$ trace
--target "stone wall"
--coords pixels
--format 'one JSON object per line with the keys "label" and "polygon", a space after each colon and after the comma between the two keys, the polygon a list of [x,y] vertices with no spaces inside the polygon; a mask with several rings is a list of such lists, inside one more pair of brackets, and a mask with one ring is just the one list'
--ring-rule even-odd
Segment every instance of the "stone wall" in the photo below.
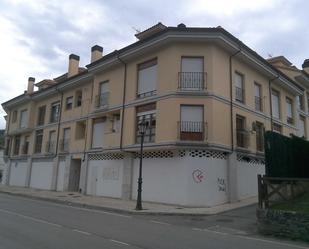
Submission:
{"label": "stone wall", "polygon": [[279,210],[263,209],[257,209],[258,227],[259,232],[265,235],[269,235],[283,237],[291,239],[303,240],[304,241],[309,242],[309,214],[304,214],[300,213],[283,211]]}

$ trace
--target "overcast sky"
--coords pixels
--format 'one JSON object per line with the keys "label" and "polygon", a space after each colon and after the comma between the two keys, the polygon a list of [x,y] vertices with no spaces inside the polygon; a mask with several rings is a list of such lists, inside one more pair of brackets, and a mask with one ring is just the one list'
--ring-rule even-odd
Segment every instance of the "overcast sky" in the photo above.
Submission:
{"label": "overcast sky", "polygon": [[[46,78],[53,78],[67,71],[68,61],[68,55],[74,53],[81,56],[81,66],[88,64],[90,59],[90,47],[96,44],[103,46],[105,54],[136,41],[134,35],[136,30],[143,30],[159,22],[159,21],[168,26],[176,26],[180,23],[184,23],[189,26],[215,27],[219,25],[226,29],[254,50],[264,57],[284,55],[299,68],[305,58],[309,58],[309,1],[303,0],[258,0],[254,1],[244,0],[192,0],[188,1],[178,0],[161,1],[133,0],[128,1],[112,0],[86,0],[0,0],[0,84],[1,88],[0,99],[1,103],[22,93],[27,88],[27,80],[29,76],[35,77],[37,82]],[[0,128],[4,128],[4,119],[0,117]],[[4,116],[4,111],[0,109],[0,114]]]}

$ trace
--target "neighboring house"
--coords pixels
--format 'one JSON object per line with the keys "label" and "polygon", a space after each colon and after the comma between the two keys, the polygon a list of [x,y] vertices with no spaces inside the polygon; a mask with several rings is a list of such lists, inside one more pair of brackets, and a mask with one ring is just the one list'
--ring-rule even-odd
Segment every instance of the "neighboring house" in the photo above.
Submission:
{"label": "neighboring house", "polygon": [[6,178],[6,165],[4,161],[4,152],[3,148],[0,148],[0,184],[5,184]]}
{"label": "neighboring house", "polygon": [[[143,159],[143,200],[147,201],[177,204],[187,206],[211,206],[243,199],[257,195],[257,174],[264,174],[264,130],[273,130],[286,135],[300,134],[299,115],[305,118],[304,131],[307,138],[308,114],[299,111],[296,105],[297,101],[307,90],[308,77],[301,82],[289,77],[221,27],[213,28],[189,28],[182,24],[177,27],[167,27],[160,23],[136,35],[139,41],[102,57],[103,48],[97,45],[91,48],[91,63],[84,68],[79,68],[79,56],[70,55],[67,73],[51,80],[44,80],[36,84],[38,91],[34,91],[34,78],[29,78],[27,92],[2,104],[7,114],[6,137],[6,153],[8,161],[8,184],[12,185],[61,191],[80,191],[85,194],[136,200],[140,141],[138,124],[142,119],[147,122]],[[305,62],[304,71],[309,72],[309,67]]]}

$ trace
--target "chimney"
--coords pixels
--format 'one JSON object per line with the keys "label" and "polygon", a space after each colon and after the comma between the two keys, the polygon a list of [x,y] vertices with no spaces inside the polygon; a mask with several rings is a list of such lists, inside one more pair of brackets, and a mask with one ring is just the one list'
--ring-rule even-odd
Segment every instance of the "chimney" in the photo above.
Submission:
{"label": "chimney", "polygon": [[91,62],[92,64],[95,60],[96,61],[102,57],[103,51],[103,47],[99,46],[100,45],[96,45],[92,47],[91,50]]}
{"label": "chimney", "polygon": [[305,59],[302,65],[303,70],[307,73],[309,73],[309,59]]}
{"label": "chimney", "polygon": [[68,74],[67,76],[68,78],[73,76],[77,74],[78,74],[79,67],[79,63],[80,57],[74,54],[70,54],[69,59]]}
{"label": "chimney", "polygon": [[28,80],[27,94],[32,94],[34,92],[34,88],[35,78],[31,77],[29,77]]}

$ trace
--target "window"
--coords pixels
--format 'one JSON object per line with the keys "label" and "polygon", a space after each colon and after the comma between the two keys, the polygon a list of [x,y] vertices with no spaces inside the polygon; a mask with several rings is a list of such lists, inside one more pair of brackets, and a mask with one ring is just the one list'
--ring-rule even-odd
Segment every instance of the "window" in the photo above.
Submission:
{"label": "window", "polygon": [[256,150],[259,151],[263,151],[264,149],[264,125],[262,123],[258,122],[256,122],[256,128],[255,126],[256,132]]}
{"label": "window", "polygon": [[191,140],[200,141],[204,140],[204,108],[203,106],[181,105],[181,120],[179,125],[180,135],[180,139],[183,140]]}
{"label": "window", "polygon": [[63,131],[63,138],[60,142],[60,150],[63,152],[67,152],[69,151],[70,137],[70,128],[64,128]]}
{"label": "window", "polygon": [[50,123],[53,123],[58,121],[60,113],[60,103],[58,102],[56,102],[51,105],[51,110]]}
{"label": "window", "polygon": [[290,98],[286,97],[286,106],[287,122],[289,124],[293,124],[293,119],[292,100]]}
{"label": "window", "polygon": [[279,104],[280,106],[279,97],[279,92],[275,91],[277,90],[272,89],[271,94],[272,110],[272,116],[275,118],[279,119],[280,117],[280,111]]}
{"label": "window", "polygon": [[278,133],[281,134],[282,132],[282,126],[276,123],[273,123],[273,131]]}
{"label": "window", "polygon": [[28,154],[29,146],[29,136],[25,136],[24,141],[24,143],[22,147],[22,154],[27,155]]}
{"label": "window", "polygon": [[154,103],[150,103],[152,104],[149,104],[137,107],[136,112],[137,112],[136,125],[136,142],[139,143],[141,142],[141,134],[139,128],[139,124],[144,123],[146,127],[146,130],[144,136],[144,141],[145,143],[154,142],[155,140],[156,119],[156,104]]}
{"label": "window", "polygon": [[119,114],[115,114],[113,115],[112,128],[112,132],[118,133],[120,130],[120,116]]}
{"label": "window", "polygon": [[302,95],[298,95],[297,98],[297,105],[300,110],[304,111],[304,96]]}
{"label": "window", "polygon": [[100,83],[99,92],[100,92],[98,96],[97,97],[96,102],[97,107],[107,107],[109,103],[109,81],[105,81]]}
{"label": "window", "polygon": [[45,121],[46,106],[41,106],[40,108],[39,106],[38,112],[38,116],[37,125],[39,126],[44,125]]}
{"label": "window", "polygon": [[6,144],[5,148],[4,155],[9,156],[10,155],[11,147],[11,139],[6,139]]}
{"label": "window", "polygon": [[244,76],[242,74],[235,72],[235,88],[236,92],[235,97],[236,95],[236,101],[243,103],[244,103]]}
{"label": "window", "polygon": [[34,152],[37,153],[41,153],[42,148],[43,136],[43,130],[37,130],[36,132],[35,143],[35,147]]}
{"label": "window", "polygon": [[299,136],[302,137],[306,138],[306,126],[305,117],[301,116],[300,115],[299,122]]}
{"label": "window", "polygon": [[308,114],[309,112],[309,92],[306,93],[307,98],[307,102]]}
{"label": "window", "polygon": [[20,144],[20,136],[16,136],[15,139],[14,144],[14,148],[13,153],[14,155],[18,155],[19,154]]}
{"label": "window", "polygon": [[17,120],[17,112],[18,114],[17,110],[14,110],[12,116],[12,123],[15,123]]}
{"label": "window", "polygon": [[246,122],[245,117],[239,116],[241,115],[236,115],[236,138],[237,146],[242,148],[246,148],[248,145],[248,141],[247,141],[249,137],[248,138],[248,133],[245,128],[246,127],[245,122]]}
{"label": "window", "polygon": [[20,128],[26,128],[27,126],[27,110],[22,110],[20,113]]}
{"label": "window", "polygon": [[99,148],[103,147],[104,142],[104,138],[106,123],[106,118],[104,117],[102,118],[98,118],[93,120],[92,139],[92,148]]}
{"label": "window", "polygon": [[75,137],[75,139],[79,140],[80,139],[84,139],[85,137],[86,125],[86,121],[78,121],[80,122],[76,122]]}
{"label": "window", "polygon": [[157,80],[157,59],[152,60],[138,65],[138,83],[137,96],[140,98],[150,96],[156,94]]}
{"label": "window", "polygon": [[0,183],[2,183],[3,179],[3,170],[0,170]]}
{"label": "window", "polygon": [[181,62],[181,71],[179,75],[179,88],[182,90],[201,90],[205,88],[205,80],[206,76],[204,73],[204,58],[202,57],[182,57]]}
{"label": "window", "polygon": [[55,152],[56,142],[56,132],[57,131],[53,130],[49,132],[49,140],[47,141],[46,148],[46,152],[50,153],[54,153]]}
{"label": "window", "polygon": [[66,110],[71,110],[73,106],[73,96],[69,96],[71,97],[67,97],[66,100]]}
{"label": "window", "polygon": [[261,85],[260,85],[256,83],[254,83],[255,97],[255,110],[260,111],[262,111],[262,90]]}
{"label": "window", "polygon": [[75,106],[78,107],[82,105],[82,90],[78,90],[77,92],[76,90],[75,97]]}

